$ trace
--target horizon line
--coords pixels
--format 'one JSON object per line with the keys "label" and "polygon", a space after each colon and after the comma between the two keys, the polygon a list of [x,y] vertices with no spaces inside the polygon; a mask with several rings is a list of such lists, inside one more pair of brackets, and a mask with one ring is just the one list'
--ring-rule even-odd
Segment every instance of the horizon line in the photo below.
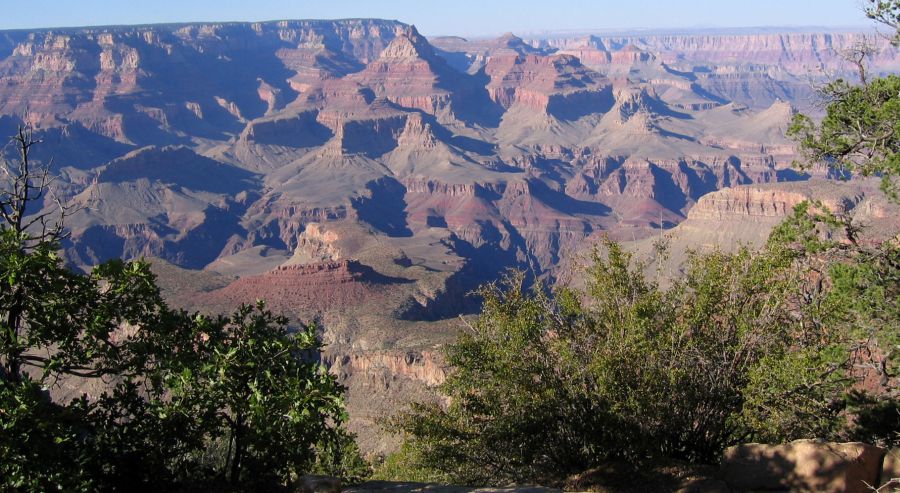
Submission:
{"label": "horizon line", "polygon": [[[671,26],[646,26],[579,28],[551,28],[536,30],[530,29],[517,32],[513,29],[500,29],[491,33],[466,33],[462,34],[446,33],[421,34],[427,37],[469,37],[475,39],[499,37],[506,33],[512,33],[519,37],[528,36],[544,36],[554,34],[612,34],[637,33],[648,34],[680,32],[684,34],[707,31],[724,31],[735,30],[739,31],[782,30],[786,32],[807,31],[829,32],[870,30],[875,31],[877,27],[863,24],[824,25],[782,24],[774,25],[747,25],[737,26],[733,25]],[[375,17],[347,17],[345,18],[290,18],[259,20],[248,20],[186,21],[87,25],[69,25],[11,28],[0,29],[0,33],[25,32],[36,32],[99,29],[172,27],[181,26],[218,24],[227,25],[254,24],[273,24],[281,22],[297,22],[310,21],[329,22],[352,21],[379,21],[392,22],[415,27],[415,23],[405,22],[401,20]]]}

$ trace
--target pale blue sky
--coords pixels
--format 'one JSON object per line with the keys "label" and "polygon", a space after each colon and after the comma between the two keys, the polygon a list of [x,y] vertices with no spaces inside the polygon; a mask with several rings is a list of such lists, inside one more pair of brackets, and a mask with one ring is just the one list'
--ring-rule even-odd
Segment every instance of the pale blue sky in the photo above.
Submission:
{"label": "pale blue sky", "polygon": [[96,25],[207,21],[252,21],[282,19],[374,17],[399,20],[414,24],[426,35],[456,34],[466,36],[493,35],[508,31],[523,33],[551,30],[590,30],[644,28],[748,27],[767,26],[870,26],[861,11],[861,0],[26,0],[22,1],[2,0],[8,4],[0,17],[0,29]]}

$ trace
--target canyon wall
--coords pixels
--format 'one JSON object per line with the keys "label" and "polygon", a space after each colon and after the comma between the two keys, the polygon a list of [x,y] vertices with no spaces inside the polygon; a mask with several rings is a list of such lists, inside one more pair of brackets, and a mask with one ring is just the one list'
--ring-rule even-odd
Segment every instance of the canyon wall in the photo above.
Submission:
{"label": "canyon wall", "polygon": [[[860,39],[858,33],[700,34],[587,36],[524,40],[510,33],[492,41],[424,37],[412,26],[396,21],[356,19],[77,28],[0,32],[0,132],[10,136],[18,125],[31,124],[43,141],[34,154],[58,175],[56,196],[81,207],[66,223],[72,234],[63,246],[67,262],[85,270],[107,259],[151,257],[162,266],[169,299],[177,305],[216,313],[262,298],[295,321],[320,321],[328,362],[348,385],[356,431],[377,420],[364,407],[376,398],[380,415],[388,414],[443,379],[436,346],[453,339],[460,327],[457,316],[477,312],[479,301],[471,291],[513,267],[553,281],[564,261],[601,236],[641,242],[662,232],[739,224],[762,232],[804,196],[803,183],[821,171],[800,172],[789,167],[797,152],[784,133],[798,107],[809,105],[809,70],[819,75],[840,69],[838,52]],[[833,190],[834,200],[870,211],[872,219],[891,217],[879,202]],[[876,74],[897,70],[896,51],[886,47],[872,61]],[[374,450],[380,444],[375,430],[363,440]]]}

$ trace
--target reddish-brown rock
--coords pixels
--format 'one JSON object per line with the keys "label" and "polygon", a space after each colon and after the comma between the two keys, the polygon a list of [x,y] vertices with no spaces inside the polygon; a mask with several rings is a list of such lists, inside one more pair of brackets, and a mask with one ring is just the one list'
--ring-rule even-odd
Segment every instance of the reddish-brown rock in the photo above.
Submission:
{"label": "reddish-brown rock", "polygon": [[342,260],[309,264],[285,265],[260,275],[243,277],[218,290],[198,295],[196,302],[204,305],[217,306],[236,306],[241,303],[252,303],[258,300],[265,300],[270,308],[276,312],[303,315],[340,307],[356,306],[386,296],[385,290],[393,283],[401,283],[406,281],[384,276],[355,260]]}

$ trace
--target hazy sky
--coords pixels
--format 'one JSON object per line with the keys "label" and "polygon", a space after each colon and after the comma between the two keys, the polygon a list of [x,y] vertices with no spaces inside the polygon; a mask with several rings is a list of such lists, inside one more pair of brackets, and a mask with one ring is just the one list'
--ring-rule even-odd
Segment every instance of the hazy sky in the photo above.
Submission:
{"label": "hazy sky", "polygon": [[522,33],[549,30],[598,30],[602,29],[791,26],[848,26],[871,25],[861,12],[861,0],[25,0],[16,6],[8,5],[0,19],[0,29],[95,25],[206,21],[251,21],[281,19],[374,17],[399,20],[414,24],[426,35],[456,34],[465,36],[492,35],[508,31]]}

